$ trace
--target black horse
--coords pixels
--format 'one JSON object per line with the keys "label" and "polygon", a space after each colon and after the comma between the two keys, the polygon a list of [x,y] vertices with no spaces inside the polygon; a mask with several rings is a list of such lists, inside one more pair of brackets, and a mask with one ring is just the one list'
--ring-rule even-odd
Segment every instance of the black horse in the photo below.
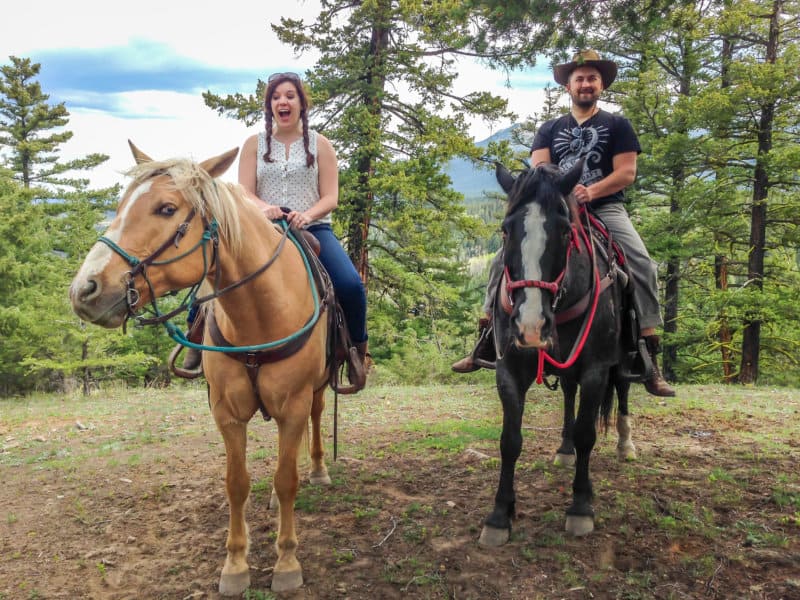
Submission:
{"label": "black horse", "polygon": [[[608,426],[616,386],[626,414],[628,383],[619,373],[623,349],[621,339],[627,304],[612,252],[598,252],[580,218],[589,218],[570,194],[581,176],[583,160],[563,175],[554,165],[543,165],[524,171],[516,178],[501,165],[497,166],[497,180],[508,195],[507,213],[503,222],[505,272],[497,291],[493,315],[495,343],[498,351],[496,382],[504,413],[501,441],[501,473],[493,511],[485,520],[479,543],[495,547],[508,541],[515,512],[514,473],[522,445],[521,427],[526,392],[535,380],[540,384],[546,374],[559,376],[565,403],[563,441],[558,454],[576,455],[572,505],[567,509],[566,530],[575,535],[586,535],[594,529],[589,461],[597,435],[598,421]],[[577,418],[573,418],[577,389],[581,389]]]}

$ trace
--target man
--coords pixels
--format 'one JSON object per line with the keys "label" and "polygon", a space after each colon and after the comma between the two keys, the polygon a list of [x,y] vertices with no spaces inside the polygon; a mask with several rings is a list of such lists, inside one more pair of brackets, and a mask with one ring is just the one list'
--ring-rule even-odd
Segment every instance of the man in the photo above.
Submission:
{"label": "man", "polygon": [[[657,267],[632,224],[624,206],[624,189],[635,180],[638,154],[641,150],[636,134],[627,118],[604,111],[597,105],[602,92],[611,85],[618,73],[615,62],[601,59],[594,50],[585,50],[576,54],[571,62],[554,67],[554,81],[564,86],[571,99],[571,110],[566,115],[546,122],[539,129],[532,144],[531,161],[533,166],[553,162],[564,172],[582,158],[586,160],[580,183],[572,191],[579,204],[588,204],[592,212],[601,218],[617,243],[623,248],[634,280],[634,301],[641,333],[653,363],[653,374],[644,386],[652,395],[668,397],[676,394],[663,378],[657,364],[656,355],[660,350],[660,341],[655,329],[663,324],[658,297]],[[479,343],[471,355],[452,365],[455,372],[470,372],[482,367],[490,369],[495,356],[492,341],[486,333],[490,323],[482,318]],[[489,290],[483,310],[491,315],[491,294],[496,287],[502,268],[500,253],[491,264]]]}

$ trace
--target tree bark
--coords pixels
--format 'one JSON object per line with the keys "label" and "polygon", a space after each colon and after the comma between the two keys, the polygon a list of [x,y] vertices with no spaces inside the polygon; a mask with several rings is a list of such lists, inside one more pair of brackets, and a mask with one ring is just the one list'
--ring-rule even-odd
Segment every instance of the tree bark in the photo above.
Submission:
{"label": "tree bark", "polygon": [[[768,175],[763,161],[772,148],[772,134],[775,106],[774,102],[764,102],[760,107],[757,157],[754,173],[754,180],[751,211],[750,250],[748,264],[748,285],[753,286],[760,292],[763,288],[766,228],[769,185]],[[744,323],[741,364],[739,382],[746,384],[757,383],[759,372],[760,336],[762,321],[756,312],[753,318],[745,319]],[[765,61],[770,64],[776,63],[779,33],[779,17],[783,4],[783,0],[775,0],[770,18],[769,33],[767,41]]]}

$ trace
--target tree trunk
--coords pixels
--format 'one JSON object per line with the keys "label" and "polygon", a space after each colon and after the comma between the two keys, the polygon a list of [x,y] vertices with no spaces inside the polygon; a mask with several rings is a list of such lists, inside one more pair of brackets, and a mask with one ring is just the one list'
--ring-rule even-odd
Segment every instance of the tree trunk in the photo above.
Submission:
{"label": "tree trunk", "polygon": [[[723,383],[732,383],[735,378],[732,353],[732,335],[727,317],[723,308],[718,315],[719,330],[717,335],[720,346],[722,365]],[[730,65],[732,61],[734,46],[729,37],[723,37],[720,69],[721,75],[721,89],[730,88]],[[714,258],[714,280],[716,289],[725,292],[728,288],[728,256],[718,253]],[[717,181],[723,180],[722,174],[718,173]]]}
{"label": "tree trunk", "polygon": [[[734,379],[734,375],[731,350],[732,346],[732,336],[727,317],[723,309],[718,315],[719,329],[717,336],[719,342],[722,361],[723,379],[723,383],[729,383]],[[728,260],[726,256],[718,253],[714,258],[714,267],[715,285],[717,289],[724,292],[728,289]]]}
{"label": "tree trunk", "polygon": [[[667,274],[665,286],[664,319],[664,333],[673,334],[677,332],[678,326],[680,265],[678,257],[669,257],[667,264]],[[677,348],[674,343],[664,343],[662,352],[663,374],[668,381],[676,381],[674,366],[677,361]],[[670,208],[671,214],[677,214],[680,210],[677,200],[673,197]]]}
{"label": "tree trunk", "polygon": [[[82,391],[84,396],[88,396],[90,391],[90,370],[87,366],[82,369]],[[88,339],[85,339],[82,344],[81,358],[84,363],[88,358],[88,351],[89,343]]]}
{"label": "tree trunk", "polygon": [[363,140],[364,153],[358,160],[357,166],[358,174],[358,192],[355,197],[348,229],[349,243],[349,254],[366,288],[368,284],[369,272],[368,237],[374,199],[370,184],[374,171],[374,162],[375,158],[371,152],[372,142],[377,134],[375,129],[380,127],[382,109],[380,96],[384,89],[386,79],[383,70],[390,39],[391,24],[376,21],[373,28],[369,52],[369,68],[365,76],[366,84],[362,100],[370,117],[360,134]]}
{"label": "tree trunk", "polygon": [[[760,106],[757,159],[754,171],[754,180],[751,212],[750,251],[748,263],[748,285],[756,287],[760,292],[763,288],[765,244],[767,212],[767,201],[769,189],[768,174],[764,165],[764,160],[772,148],[772,131],[775,107],[775,102],[766,102]],[[741,364],[739,382],[746,384],[757,383],[759,367],[761,321],[757,311],[753,318],[746,319],[744,323]],[[776,63],[779,32],[779,16],[784,0],[775,0],[770,20],[765,60],[769,64]]]}

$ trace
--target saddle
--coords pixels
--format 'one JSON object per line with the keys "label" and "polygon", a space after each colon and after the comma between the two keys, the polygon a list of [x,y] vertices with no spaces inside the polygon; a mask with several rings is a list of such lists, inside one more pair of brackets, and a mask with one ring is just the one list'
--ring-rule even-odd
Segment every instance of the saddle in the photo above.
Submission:
{"label": "saddle", "polygon": [[634,295],[635,281],[630,271],[630,266],[625,257],[624,249],[615,241],[600,217],[589,212],[590,232],[596,249],[611,268],[616,268],[622,291],[622,328],[620,340],[622,346],[618,374],[624,380],[641,383],[650,379],[653,367],[652,360],[644,339],[639,334],[640,330],[638,318],[635,308]]}

